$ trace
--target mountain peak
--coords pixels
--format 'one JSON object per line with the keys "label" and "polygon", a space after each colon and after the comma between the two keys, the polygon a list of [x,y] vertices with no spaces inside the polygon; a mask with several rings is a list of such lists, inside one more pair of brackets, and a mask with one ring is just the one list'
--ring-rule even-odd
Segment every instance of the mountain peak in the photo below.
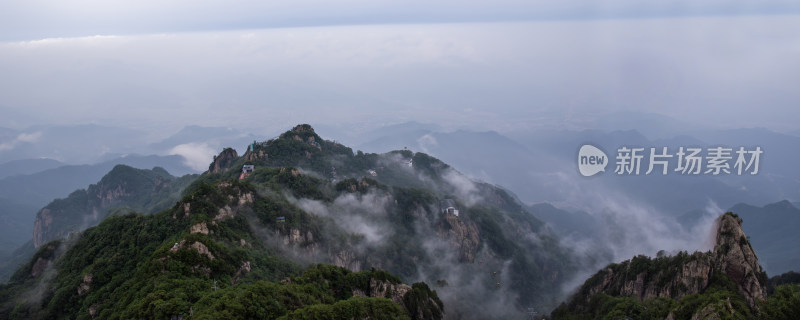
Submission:
{"label": "mountain peak", "polygon": [[[745,233],[742,228],[742,219],[733,213],[729,212],[720,216],[716,221],[715,234],[715,245],[713,251],[691,253],[681,252],[674,256],[660,256],[654,259],[641,255],[617,264],[611,264],[587,280],[576,295],[572,297],[567,305],[563,305],[553,312],[556,317],[571,314],[592,314],[598,306],[597,299],[612,297],[632,297],[639,303],[646,304],[653,300],[666,298],[676,303],[668,310],[664,310],[662,317],[673,318],[682,318],[687,315],[699,315],[724,312],[748,313],[757,308],[758,303],[766,298],[766,275],[763,271]],[[690,303],[699,299],[705,299],[701,305]],[[724,303],[713,299],[719,298],[728,301]],[[717,295],[722,290],[725,294]],[[731,299],[736,299],[731,306]]]}
{"label": "mountain peak", "polygon": [[209,173],[219,173],[230,168],[239,156],[236,150],[232,148],[224,148],[220,153],[220,154],[214,157],[213,162],[209,166]]}
{"label": "mountain peak", "polygon": [[782,211],[791,210],[795,211],[798,209],[789,201],[787,200],[783,200],[778,202],[766,205],[764,208],[768,210],[777,210]]}
{"label": "mountain peak", "polygon": [[749,241],[742,228],[742,219],[732,212],[727,212],[716,220],[718,226],[714,251],[716,266],[718,270],[722,271],[734,281],[750,307],[754,308],[758,300],[766,299],[766,285],[759,278],[763,272],[756,255]]}
{"label": "mountain peak", "polygon": [[308,124],[300,124],[289,130],[280,135],[279,139],[289,139],[293,138],[297,140],[299,138],[305,141],[311,138],[311,140],[323,140],[315,132],[312,126]]}

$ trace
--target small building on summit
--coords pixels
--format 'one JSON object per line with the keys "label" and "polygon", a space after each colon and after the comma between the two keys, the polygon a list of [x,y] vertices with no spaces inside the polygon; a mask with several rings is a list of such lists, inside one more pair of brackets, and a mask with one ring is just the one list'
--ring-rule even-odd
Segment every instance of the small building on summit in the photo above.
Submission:
{"label": "small building on summit", "polygon": [[256,167],[253,165],[244,165],[241,173],[239,179],[242,180],[250,176]]}
{"label": "small building on summit", "polygon": [[444,199],[440,201],[440,207],[442,214],[449,214],[454,216],[457,217],[459,216],[459,212],[453,199]]}

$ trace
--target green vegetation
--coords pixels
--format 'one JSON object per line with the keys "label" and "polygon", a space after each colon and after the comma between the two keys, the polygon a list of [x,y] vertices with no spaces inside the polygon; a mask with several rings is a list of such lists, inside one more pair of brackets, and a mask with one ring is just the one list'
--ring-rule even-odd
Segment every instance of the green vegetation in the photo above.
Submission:
{"label": "green vegetation", "polygon": [[775,292],[761,305],[759,316],[763,319],[768,319],[783,320],[796,319],[798,314],[800,314],[800,284],[788,284],[786,285],[781,285],[775,288]]}
{"label": "green vegetation", "polygon": [[[290,278],[285,284],[263,281],[241,286],[224,288],[207,295],[198,302],[199,307],[192,314],[199,319],[344,319],[368,317],[374,319],[409,319],[409,314],[400,306],[383,297],[354,296],[353,292],[370,292],[370,280],[385,281],[394,284],[400,283],[399,279],[383,271],[378,270],[357,272],[351,272],[342,268],[324,265],[317,265],[308,269],[300,276]],[[436,295],[428,290],[424,294]]]}
{"label": "green vegetation", "polygon": [[567,304],[563,304],[550,315],[554,319],[664,319],[671,315],[673,319],[690,319],[697,315],[714,315],[716,319],[795,319],[800,312],[800,278],[797,273],[791,272],[769,279],[769,294],[767,299],[758,303],[758,308],[750,309],[736,284],[729,276],[718,270],[713,271],[706,286],[701,292],[683,295],[678,298],[652,298],[642,301],[637,297],[623,296],[621,287],[612,285],[593,295],[590,289],[596,288],[611,272],[625,283],[637,280],[641,275],[645,275],[644,281],[650,281],[649,277],[656,276],[657,288],[671,292],[687,292],[685,287],[671,287],[667,279],[674,279],[681,268],[692,261],[709,258],[710,253],[695,253],[691,255],[681,252],[675,256],[652,259],[645,256],[637,256],[630,260],[617,264],[611,264],[586,281],[579,291]]}
{"label": "green vegetation", "polygon": [[781,285],[788,284],[800,284],[800,273],[792,271],[790,271],[783,274],[768,279],[768,293],[771,294],[775,292],[776,287]]}
{"label": "green vegetation", "polygon": [[[509,192],[487,184],[476,183],[467,196],[450,179],[457,172],[431,155],[403,150],[381,155],[357,152],[334,142],[322,140],[309,125],[300,125],[271,140],[254,143],[247,154],[235,158],[231,149],[223,151],[224,158],[199,177],[173,178],[161,170],[139,171],[119,166],[99,183],[54,205],[64,212],[100,204],[92,192],[125,190],[125,200],[108,207],[109,217],[96,226],[40,248],[33,260],[20,269],[10,282],[0,286],[0,318],[160,319],[176,317],[206,319],[268,318],[273,319],[341,319],[348,318],[397,319],[442,319],[445,311],[443,299],[424,282],[401,286],[401,281],[441,281],[443,290],[462,290],[478,282],[487,295],[472,294],[471,300],[447,300],[449,310],[471,310],[485,299],[513,301],[516,307],[556,303],[547,300],[576,267],[570,254]],[[457,218],[439,212],[439,201],[453,198],[461,213]],[[355,272],[328,265],[305,266],[311,262],[334,263],[365,271]],[[78,221],[75,215],[56,213],[65,225]],[[250,175],[239,179],[244,164],[256,166]],[[502,287],[489,275],[501,269]],[[475,317],[491,316],[474,312]]]}
{"label": "green vegetation", "polygon": [[420,282],[412,285],[412,289],[402,300],[409,310],[419,310],[419,312],[412,313],[412,319],[442,319],[444,315],[444,306],[442,302],[435,293],[430,290],[427,284]]}
{"label": "green vegetation", "polygon": [[[665,319],[669,314],[673,314],[674,319],[690,319],[694,315],[706,309],[713,313],[722,316],[718,319],[752,319],[752,314],[743,297],[739,294],[735,283],[726,275],[716,271],[709,281],[709,285],[702,293],[686,295],[676,300],[669,298],[653,298],[641,301],[636,297],[630,297],[600,293],[587,297],[588,303],[583,307],[563,305],[552,312],[552,319],[622,319],[626,318],[635,319]],[[637,259],[643,261],[642,257]]]}
{"label": "green vegetation", "polygon": [[[249,251],[228,241],[231,235],[242,236],[243,221],[236,218],[220,223],[213,229],[220,237],[186,233],[186,228],[198,218],[172,218],[173,214],[183,213],[183,206],[178,205],[171,210],[148,216],[133,214],[108,218],[98,226],[85,231],[65,254],[56,259],[55,254],[61,243],[54,242],[42,247],[34,257],[52,261],[58,272],[51,287],[44,292],[41,303],[27,299],[25,291],[38,281],[30,272],[31,265],[21,269],[9,284],[0,287],[4,303],[0,314],[5,318],[47,318],[68,315],[86,318],[93,314],[104,319],[167,318],[176,315],[192,315],[201,319],[217,319],[274,318],[285,316],[290,319],[303,319],[327,312],[336,319],[359,315],[383,319],[408,319],[408,313],[398,305],[380,297],[369,298],[353,297],[354,292],[371,292],[370,280],[399,284],[400,279],[384,271],[377,270],[356,272],[334,266],[318,265],[306,270],[301,276],[291,277],[287,284],[275,283],[300,271],[297,265],[275,254],[268,247]],[[214,201],[216,191],[206,194],[201,191],[212,191],[202,187],[186,197],[197,205]],[[413,301],[419,304],[429,297],[438,301],[436,294],[425,287],[415,286]],[[243,275],[238,267],[247,261],[253,270]],[[207,253],[197,247],[207,248]],[[219,290],[211,288],[216,284]]]}
{"label": "green vegetation", "polygon": [[795,319],[800,312],[800,273],[792,271],[773,277],[768,280],[769,284],[768,288],[769,298],[764,302],[759,305],[759,317],[766,319],[786,320]]}
{"label": "green vegetation", "polygon": [[673,300],[668,298],[661,298],[649,299],[643,303],[635,298],[629,297],[615,297],[601,293],[592,297],[589,303],[589,312],[582,314],[577,314],[571,313],[562,308],[557,309],[552,315],[553,319],[596,319],[600,320],[623,319],[627,318],[634,319],[664,319],[674,307],[677,303]]}
{"label": "green vegetation", "polygon": [[289,319],[294,320],[307,319],[311,320],[324,319],[395,319],[399,320],[404,319],[409,319],[408,315],[400,306],[385,298],[372,298],[357,297],[346,300],[337,302],[331,305],[323,304],[314,305],[306,307],[293,311],[285,316],[277,319]]}
{"label": "green vegetation", "polygon": [[117,165],[96,184],[90,185],[86,190],[76,190],[65,199],[56,199],[46,206],[43,211],[49,212],[48,218],[53,220],[47,225],[46,231],[41,237],[46,241],[65,236],[71,232],[76,232],[95,224],[107,215],[131,212],[152,213],[167,209],[179,200],[182,192],[197,176],[189,175],[179,178],[173,177],[163,169],[158,167],[149,170],[137,169],[123,165]]}

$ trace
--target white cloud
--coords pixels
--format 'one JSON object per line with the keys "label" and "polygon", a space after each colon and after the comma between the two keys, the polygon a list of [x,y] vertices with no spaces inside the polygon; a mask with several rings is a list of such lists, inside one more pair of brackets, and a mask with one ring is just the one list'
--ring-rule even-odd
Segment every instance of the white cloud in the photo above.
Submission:
{"label": "white cloud", "polygon": [[385,226],[386,221],[385,217],[387,213],[386,208],[390,198],[387,195],[374,192],[370,192],[366,194],[358,195],[347,193],[338,197],[330,204],[326,204],[321,201],[302,198],[298,199],[289,196],[290,201],[304,211],[321,216],[332,218],[335,223],[343,229],[353,233],[363,235],[365,240],[371,244],[381,243],[389,234],[390,228]]}
{"label": "white cloud", "polygon": [[0,151],[5,151],[12,150],[22,143],[33,143],[38,142],[42,135],[41,131],[30,133],[21,133],[15,138],[10,141],[0,143]]}
{"label": "white cloud", "polygon": [[453,187],[457,197],[462,201],[464,201],[467,206],[471,206],[481,201],[483,199],[478,192],[478,189],[474,182],[464,175],[451,168],[445,171],[442,175],[442,179]]}
{"label": "white cloud", "polygon": [[216,155],[217,151],[204,143],[188,143],[175,146],[167,154],[174,155],[179,155],[183,157],[186,165],[197,171],[205,171],[213,160],[214,155]]}
{"label": "white cloud", "polygon": [[421,150],[426,153],[431,153],[428,148],[430,147],[434,147],[438,146],[438,142],[436,138],[431,134],[425,134],[425,135],[418,139],[417,142]]}
{"label": "white cloud", "polygon": [[23,142],[30,143],[34,143],[38,141],[41,137],[42,136],[42,132],[38,131],[40,132],[29,133],[31,134],[25,133],[21,133],[17,138],[18,141]]}

